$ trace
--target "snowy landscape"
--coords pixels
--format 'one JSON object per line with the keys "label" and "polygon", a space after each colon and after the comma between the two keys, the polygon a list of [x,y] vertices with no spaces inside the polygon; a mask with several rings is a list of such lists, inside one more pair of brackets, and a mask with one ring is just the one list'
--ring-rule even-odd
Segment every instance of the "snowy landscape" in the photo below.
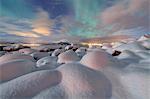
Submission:
{"label": "snowy landscape", "polygon": [[58,41],[57,43],[53,44],[42,45],[29,47],[18,44],[13,44],[5,46],[0,46],[0,99],[149,99],[150,95],[149,96],[150,68],[150,35],[145,35],[135,40],[127,39],[119,42],[119,41],[111,43],[103,43],[99,45],[94,43],[88,45],[79,44],[75,44],[65,40]]}
{"label": "snowy landscape", "polygon": [[0,0],[0,99],[150,99],[150,0]]}

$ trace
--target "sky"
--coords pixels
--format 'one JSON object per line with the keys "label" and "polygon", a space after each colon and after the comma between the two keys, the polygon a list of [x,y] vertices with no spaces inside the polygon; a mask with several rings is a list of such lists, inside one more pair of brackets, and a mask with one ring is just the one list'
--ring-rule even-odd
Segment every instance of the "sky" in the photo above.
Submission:
{"label": "sky", "polygon": [[114,35],[121,34],[139,36],[150,33],[150,14],[149,16],[150,10],[150,0],[0,0],[0,39],[4,39],[4,38],[8,39],[19,38],[36,38],[40,39],[49,38],[74,37],[79,37],[88,38],[100,36]]}

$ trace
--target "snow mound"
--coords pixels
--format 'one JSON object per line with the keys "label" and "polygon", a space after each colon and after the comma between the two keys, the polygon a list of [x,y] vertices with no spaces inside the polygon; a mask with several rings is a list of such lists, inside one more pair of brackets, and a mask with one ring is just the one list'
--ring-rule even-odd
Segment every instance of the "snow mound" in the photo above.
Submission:
{"label": "snow mound", "polygon": [[30,60],[34,62],[35,61],[34,58],[28,55],[20,54],[7,54],[0,57],[0,64],[14,60],[21,59],[25,59]]}
{"label": "snow mound", "polygon": [[86,54],[87,48],[81,47],[79,48],[75,51],[80,58],[81,56],[81,58]]}
{"label": "snow mound", "polygon": [[40,59],[36,62],[36,66],[39,67],[48,67],[50,69],[54,69],[58,66],[57,61],[57,57],[49,56],[45,57],[44,57]]}
{"label": "snow mound", "polygon": [[133,52],[129,50],[125,50],[123,51],[122,51],[120,55],[116,57],[119,59],[134,58],[141,58]]}
{"label": "snow mound", "polygon": [[98,48],[89,48],[88,47],[87,52],[100,51],[106,51],[100,47],[96,47]]}
{"label": "snow mound", "polygon": [[142,41],[150,39],[150,38],[149,38],[145,35],[141,36],[138,40],[138,41]]}
{"label": "snow mound", "polygon": [[56,49],[52,54],[51,56],[57,56],[61,53],[65,52],[65,49]]}
{"label": "snow mound", "polygon": [[35,68],[35,63],[29,60],[21,59],[17,59],[19,60],[15,60],[1,64],[0,65],[0,82],[4,82],[15,78],[28,73],[32,72]]}
{"label": "snow mound", "polygon": [[18,51],[13,51],[8,53],[13,54],[23,54]]}
{"label": "snow mound", "polygon": [[33,98],[36,99],[111,99],[111,85],[108,79],[100,72],[96,72],[96,71],[84,66],[84,65],[77,63],[69,63],[61,66],[56,70],[60,71],[62,74],[62,80],[60,84],[52,88],[49,88],[49,89],[42,92],[35,97]]}
{"label": "snow mound", "polygon": [[136,42],[129,42],[131,43],[123,44],[115,48],[114,49],[114,50],[121,51],[125,50],[129,50],[134,52],[135,51],[141,50],[145,50],[145,46],[144,48],[140,43]]}
{"label": "snow mound", "polygon": [[56,85],[59,83],[60,83],[61,79],[61,73],[57,71],[43,70],[41,71],[39,71],[28,74],[17,78],[6,83],[0,85],[0,95],[1,99],[30,99],[41,91]]}
{"label": "snow mound", "polygon": [[108,49],[112,48],[112,45],[108,43],[104,43],[102,46],[102,49]]}
{"label": "snow mound", "polygon": [[127,64],[139,62],[140,59],[143,59],[141,57],[137,55],[133,52],[129,50],[126,50],[122,51],[122,53],[118,56],[116,56],[117,59]]}
{"label": "snow mound", "polygon": [[77,49],[76,52],[76,53],[81,52],[86,52],[87,50],[87,48],[85,47],[81,47]]}
{"label": "snow mound", "polygon": [[43,45],[33,48],[36,50],[41,51],[39,52],[44,52],[55,51],[53,50],[58,49],[62,47],[61,45],[57,44],[52,44],[50,45]]}
{"label": "snow mound", "polygon": [[77,61],[81,60],[80,59],[74,51],[70,50],[67,51],[62,53],[58,56],[58,61],[56,62],[61,63],[67,63]]}
{"label": "snow mound", "polygon": [[19,52],[24,54],[28,54],[28,55],[36,51],[36,50],[28,48],[23,48],[25,49],[20,49]]}
{"label": "snow mound", "polygon": [[82,64],[94,69],[99,70],[103,67],[108,66],[112,66],[117,65],[118,61],[117,63],[117,59],[113,58],[111,55],[106,52],[102,51],[93,51],[88,53],[84,56],[83,57],[80,62]]}
{"label": "snow mound", "polygon": [[112,48],[115,48],[121,46],[121,45],[126,43],[123,42],[116,42],[112,44]]}
{"label": "snow mound", "polygon": [[143,45],[146,49],[150,49],[150,38],[149,40],[145,40],[140,42],[142,46]]}
{"label": "snow mound", "polygon": [[67,45],[65,48],[65,50],[69,50],[73,48],[73,46],[71,45]]}
{"label": "snow mound", "polygon": [[34,59],[38,60],[44,57],[49,56],[50,56],[48,52],[35,52],[30,55],[33,57],[34,57]]}

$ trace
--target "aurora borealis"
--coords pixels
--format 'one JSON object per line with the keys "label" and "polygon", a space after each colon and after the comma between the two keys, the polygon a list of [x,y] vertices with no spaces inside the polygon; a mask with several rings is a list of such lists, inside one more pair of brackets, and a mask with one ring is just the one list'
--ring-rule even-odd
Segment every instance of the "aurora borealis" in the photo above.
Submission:
{"label": "aurora borealis", "polygon": [[[146,33],[150,33],[149,24],[149,4],[150,4],[149,0],[0,0],[0,38],[5,37],[39,37],[37,38],[46,37],[51,37],[66,36],[70,35],[72,36],[91,37],[109,35],[117,33],[139,35]],[[142,31],[136,33],[134,31]],[[126,33],[123,32],[125,29]]]}

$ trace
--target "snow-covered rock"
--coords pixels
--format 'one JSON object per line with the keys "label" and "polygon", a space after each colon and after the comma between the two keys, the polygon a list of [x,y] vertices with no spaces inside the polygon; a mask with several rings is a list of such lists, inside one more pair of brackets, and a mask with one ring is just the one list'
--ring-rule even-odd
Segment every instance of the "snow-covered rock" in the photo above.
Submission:
{"label": "snow-covered rock", "polygon": [[149,38],[145,35],[141,36],[138,40],[138,41],[142,41],[150,39],[150,38]]}
{"label": "snow-covered rock", "polygon": [[46,56],[48,57],[44,57],[40,59],[36,62],[36,66],[39,67],[43,67],[51,69],[55,69],[58,65],[57,61],[57,57],[51,56]]}
{"label": "snow-covered rock", "polygon": [[2,48],[4,49],[2,50],[7,51],[12,51],[17,50],[13,47],[15,46],[7,46]]}
{"label": "snow-covered rock", "polygon": [[61,53],[65,52],[65,49],[56,49],[52,54],[51,56],[57,56]]}
{"label": "snow-covered rock", "polygon": [[84,55],[80,62],[82,64],[91,68],[98,70],[106,66],[113,66],[118,65],[119,61],[118,63],[117,59],[113,58],[111,55],[106,52],[102,51],[95,51],[87,53],[85,56]]}
{"label": "snow-covered rock", "polygon": [[15,78],[28,73],[33,72],[31,71],[35,70],[35,63],[30,60],[20,59],[16,60],[15,60],[7,62],[6,63],[0,64],[0,82],[4,82]]}
{"label": "snow-covered rock", "polygon": [[25,54],[30,54],[36,51],[36,50],[28,48],[23,48],[25,49],[20,49],[19,52]]}
{"label": "snow-covered rock", "polygon": [[35,59],[38,60],[44,57],[49,56],[50,56],[48,52],[35,52],[30,55]]}
{"label": "snow-covered rock", "polygon": [[56,44],[52,44],[50,45],[43,45],[33,48],[36,50],[41,51],[39,52],[44,52],[55,51],[53,50],[58,49],[62,47],[61,45]]}
{"label": "snow-covered rock", "polygon": [[146,49],[149,49],[150,51],[150,38],[149,40],[145,40],[140,42],[142,46],[143,45]]}
{"label": "snow-covered rock", "polygon": [[135,42],[130,42],[132,43],[123,44],[113,49],[116,50],[121,51],[125,50],[129,50],[134,52],[140,50],[145,50],[145,47],[140,44],[141,43]]}
{"label": "snow-covered rock", "polygon": [[10,54],[23,54],[18,51],[11,51]]}
{"label": "snow-covered rock", "polygon": [[79,48],[75,51],[79,57],[82,57],[86,54],[87,48],[83,47],[81,47]]}
{"label": "snow-covered rock", "polygon": [[17,78],[6,83],[0,85],[0,95],[1,99],[30,99],[41,91],[56,85],[60,83],[61,79],[62,79],[61,74],[59,71],[41,70],[43,71],[39,71],[27,74],[23,76]]}
{"label": "snow-covered rock", "polygon": [[112,45],[108,43],[104,43],[102,46],[102,49],[108,49],[112,48]]}
{"label": "snow-covered rock", "polygon": [[81,47],[79,48],[75,51],[76,53],[81,52],[86,52],[87,50],[87,48],[85,47]]}
{"label": "snow-covered rock", "polygon": [[8,62],[14,60],[21,59],[25,59],[30,60],[34,62],[35,61],[34,58],[28,55],[20,54],[7,54],[0,57],[0,64]]}
{"label": "snow-covered rock", "polygon": [[74,51],[70,50],[67,51],[62,53],[58,56],[58,61],[56,62],[61,63],[66,63],[73,62],[81,60],[80,59]]}
{"label": "snow-covered rock", "polygon": [[51,88],[48,89],[42,92],[32,99],[111,99],[111,95],[112,91],[111,88],[111,84],[109,80],[100,72],[96,72],[96,71],[78,63],[68,63],[70,64],[65,64],[59,67],[57,70],[61,72],[62,76],[62,79],[60,84]]}
{"label": "snow-covered rock", "polygon": [[3,46],[3,50],[8,51],[15,51],[20,49],[25,48],[25,46],[18,44],[14,44],[16,45],[12,45],[4,47]]}
{"label": "snow-covered rock", "polygon": [[67,45],[65,48],[65,50],[69,50],[73,48],[73,46],[71,45]]}

